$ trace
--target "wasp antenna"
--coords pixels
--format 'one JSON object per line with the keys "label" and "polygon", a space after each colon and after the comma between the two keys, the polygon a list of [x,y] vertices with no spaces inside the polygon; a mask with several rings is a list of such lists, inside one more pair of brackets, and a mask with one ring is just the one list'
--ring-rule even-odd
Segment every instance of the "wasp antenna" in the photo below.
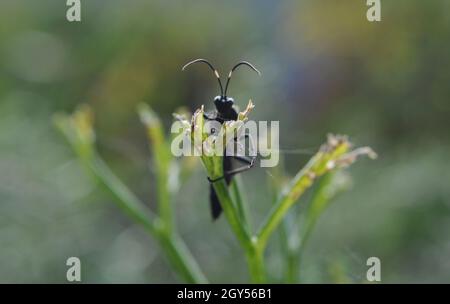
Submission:
{"label": "wasp antenna", "polygon": [[229,83],[231,79],[232,74],[239,66],[244,65],[248,66],[250,68],[254,71],[260,76],[261,76],[261,72],[253,65],[250,63],[246,61],[240,61],[231,69],[228,75],[227,82],[226,82],[224,94],[226,95]]}
{"label": "wasp antenna", "polygon": [[221,96],[225,95],[224,94],[224,92],[223,87],[221,82],[219,73],[218,72],[210,62],[205,59],[196,59],[194,60],[189,62],[182,67],[182,71],[183,71],[189,66],[196,63],[204,63],[208,65],[213,72],[217,79],[220,87],[221,92]]}

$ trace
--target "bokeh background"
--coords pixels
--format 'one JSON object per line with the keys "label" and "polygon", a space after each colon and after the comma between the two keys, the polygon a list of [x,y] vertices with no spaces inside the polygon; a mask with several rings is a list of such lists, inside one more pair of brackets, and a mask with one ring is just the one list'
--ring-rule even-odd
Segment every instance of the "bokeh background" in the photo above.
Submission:
{"label": "bokeh background", "polygon": [[[443,0],[410,0],[382,1],[382,22],[369,23],[366,18],[367,6],[363,0],[253,1],[82,0],[82,23],[67,23],[65,0],[1,0],[0,5],[0,282],[66,282],[66,259],[71,256],[81,257],[83,282],[150,283],[178,282],[154,241],[117,209],[108,195],[99,190],[84,173],[71,150],[51,122],[54,112],[72,112],[81,102],[93,106],[99,150],[118,176],[153,208],[155,204],[154,183],[145,133],[136,113],[136,104],[146,102],[160,115],[166,127],[170,126],[173,111],[181,105],[193,110],[203,104],[212,110],[212,99],[218,92],[217,84],[205,66],[182,73],[179,68],[189,60],[200,57],[210,59],[224,75],[235,62],[242,59],[251,60],[262,72],[262,78],[244,69],[235,75],[229,92],[242,108],[251,97],[256,105],[253,119],[280,120],[280,143],[288,174],[295,174],[324,140],[328,132],[348,134],[355,144],[372,146],[381,156],[375,161],[364,160],[352,167],[353,187],[334,201],[319,221],[305,253],[301,271],[304,282],[365,282],[366,258],[377,255],[382,261],[382,283],[450,282],[450,161],[450,53],[450,2]],[[208,207],[208,184],[200,165],[175,199],[178,227],[211,282],[248,282],[248,277],[242,253],[224,218],[212,223]],[[266,183],[270,176],[265,168],[257,168],[242,175],[255,223],[270,209]],[[267,256],[268,269],[276,276],[281,272],[281,261],[276,249],[278,235],[274,235]]]}

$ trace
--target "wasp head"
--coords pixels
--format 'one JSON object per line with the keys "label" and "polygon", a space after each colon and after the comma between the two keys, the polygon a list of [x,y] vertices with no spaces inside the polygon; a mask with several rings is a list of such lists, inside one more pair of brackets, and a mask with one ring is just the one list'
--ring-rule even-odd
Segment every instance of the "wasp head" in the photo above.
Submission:
{"label": "wasp head", "polygon": [[234,99],[230,97],[224,96],[216,96],[214,99],[214,103],[216,107],[219,112],[224,112],[229,109],[234,105]]}

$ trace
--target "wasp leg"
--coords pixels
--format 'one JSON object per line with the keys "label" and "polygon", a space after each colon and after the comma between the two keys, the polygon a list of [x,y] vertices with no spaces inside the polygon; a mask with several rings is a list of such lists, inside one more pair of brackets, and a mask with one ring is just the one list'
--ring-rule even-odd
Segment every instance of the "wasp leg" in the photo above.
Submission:
{"label": "wasp leg", "polygon": [[242,162],[246,163],[248,165],[243,166],[227,172],[223,175],[229,176],[234,175],[239,173],[244,172],[250,169],[254,166],[256,158],[256,156],[248,158],[249,157],[235,156],[233,158]]}
{"label": "wasp leg", "polygon": [[256,158],[257,157],[252,157],[250,158],[238,156],[233,156],[233,158],[239,161],[247,163],[247,165],[225,172],[224,171],[224,175],[215,179],[212,179],[208,177],[208,182],[213,183],[225,178],[230,177],[236,174],[244,172],[250,169],[254,166]]}

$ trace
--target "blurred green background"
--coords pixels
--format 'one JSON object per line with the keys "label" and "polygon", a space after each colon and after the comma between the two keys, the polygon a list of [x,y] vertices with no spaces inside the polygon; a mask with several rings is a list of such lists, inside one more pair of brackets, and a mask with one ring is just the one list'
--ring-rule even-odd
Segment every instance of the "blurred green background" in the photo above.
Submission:
{"label": "blurred green background", "polygon": [[[349,0],[267,1],[214,1],[82,0],[82,23],[66,22],[66,0],[1,0],[0,5],[0,282],[66,282],[66,259],[71,256],[81,257],[83,282],[119,283],[140,282],[178,282],[154,242],[113,205],[109,196],[98,189],[84,173],[73,153],[52,124],[52,115],[58,111],[72,112],[79,103],[89,103],[95,111],[97,139],[100,152],[123,181],[151,206],[155,206],[154,183],[145,133],[136,113],[136,104],[145,101],[160,115],[166,127],[170,126],[173,111],[181,105],[193,110],[203,104],[209,109],[213,108],[212,99],[218,92],[217,83],[205,66],[182,73],[180,67],[188,61],[200,57],[210,59],[225,76],[233,64],[242,59],[249,60],[262,71],[262,78],[244,70],[235,74],[229,93],[242,108],[251,97],[256,105],[252,118],[280,121],[280,144],[289,174],[295,174],[324,140],[328,132],[348,134],[355,144],[372,146],[380,156],[377,161],[362,161],[351,168],[353,187],[334,201],[319,221],[302,263],[302,277],[305,282],[365,282],[366,258],[378,256],[382,264],[382,283],[450,282],[450,161],[450,118],[450,2],[443,0],[408,0],[382,1],[382,22],[367,22],[365,1]],[[212,223],[208,207],[208,182],[200,165],[175,199],[178,225],[183,237],[211,282],[248,282],[248,276],[243,255],[224,218]],[[265,184],[270,177],[265,168],[256,168],[243,176],[255,222],[259,222],[271,207]],[[275,233],[267,255],[268,270],[276,277],[282,272]]]}

